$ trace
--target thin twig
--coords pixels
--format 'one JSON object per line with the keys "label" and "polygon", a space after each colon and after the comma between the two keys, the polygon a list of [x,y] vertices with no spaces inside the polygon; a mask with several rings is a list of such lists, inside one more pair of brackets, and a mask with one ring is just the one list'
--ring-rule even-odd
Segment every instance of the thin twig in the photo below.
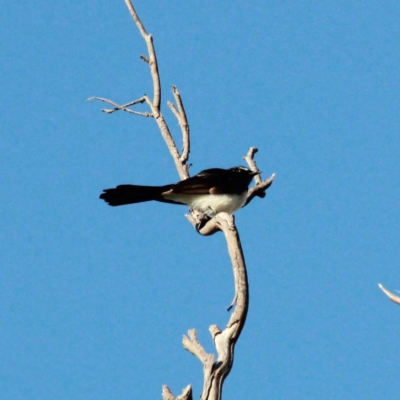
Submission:
{"label": "thin twig", "polygon": [[174,115],[178,121],[179,123],[180,117],[179,113],[175,106],[172,102],[168,101],[167,104]]}
{"label": "thin twig", "polygon": [[[261,177],[261,171],[259,174],[255,175],[254,179],[256,184],[248,190],[247,198],[246,202],[244,206],[247,206],[255,197],[259,197],[264,198],[266,195],[266,191],[272,184],[276,174],[272,174],[270,178],[263,181]],[[258,152],[258,149],[254,147],[250,147],[248,152],[244,159],[247,163],[252,171],[259,171],[259,170],[254,159],[255,154]]]}
{"label": "thin twig", "polygon": [[182,119],[180,114],[173,103],[169,101],[167,104],[174,115],[178,121],[179,124],[181,128],[183,141],[183,145],[182,154],[180,157],[181,162],[184,164],[187,162],[190,150],[190,144],[189,127],[187,123],[186,124],[182,122]]}
{"label": "thin twig", "polygon": [[400,297],[396,295],[387,289],[381,284],[378,284],[379,288],[387,295],[389,299],[395,303],[400,305]]}
{"label": "thin twig", "polygon": [[[258,150],[256,147],[250,147],[250,148],[246,156],[242,158],[244,158],[244,159],[247,163],[252,171],[259,171],[255,161],[254,158],[255,154],[259,151]],[[256,175],[254,178],[256,184],[261,183],[261,177],[260,175]]]}
{"label": "thin twig", "polygon": [[108,99],[97,97],[92,97],[87,99],[88,103],[90,101],[96,100],[110,104],[114,106],[116,108],[110,109],[103,109],[100,111],[110,114],[112,113],[120,110],[133,114],[146,117],[152,117],[154,116],[150,113],[146,112],[140,112],[133,110],[127,108],[133,105],[145,102],[145,98],[143,97],[134,101],[132,101],[123,105],[120,105]]}
{"label": "thin twig", "polygon": [[272,184],[274,180],[276,174],[272,174],[267,180],[261,181],[261,183],[257,184],[248,190],[247,199],[245,204],[243,207],[247,206],[254,198],[254,197],[258,197],[263,198],[266,196],[266,191]]}
{"label": "thin twig", "polygon": [[158,65],[155,51],[153,41],[152,35],[147,33],[144,26],[141,21],[131,1],[129,0],[124,0],[127,6],[131,15],[135,22],[142,36],[146,43],[148,52],[149,54],[149,58],[144,60],[150,65],[152,81],[153,79],[153,87],[154,91],[153,104],[157,109],[160,109],[161,101],[161,91],[160,78],[158,70]]}
{"label": "thin twig", "polygon": [[190,149],[190,132],[186,114],[182,100],[179,92],[176,86],[173,85],[171,88],[174,95],[175,101],[178,107],[179,115],[178,122],[181,127],[183,142],[183,146],[181,158],[181,162],[184,164],[186,163],[189,157]]}

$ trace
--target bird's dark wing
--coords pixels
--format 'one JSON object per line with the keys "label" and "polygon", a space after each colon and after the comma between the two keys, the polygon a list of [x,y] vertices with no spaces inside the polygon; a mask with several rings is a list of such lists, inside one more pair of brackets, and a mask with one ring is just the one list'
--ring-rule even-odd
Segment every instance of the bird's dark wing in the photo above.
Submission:
{"label": "bird's dark wing", "polygon": [[203,170],[197,175],[172,185],[169,191],[163,193],[163,195],[168,194],[228,194],[237,192],[236,188],[232,188],[232,183],[226,170],[217,168]]}

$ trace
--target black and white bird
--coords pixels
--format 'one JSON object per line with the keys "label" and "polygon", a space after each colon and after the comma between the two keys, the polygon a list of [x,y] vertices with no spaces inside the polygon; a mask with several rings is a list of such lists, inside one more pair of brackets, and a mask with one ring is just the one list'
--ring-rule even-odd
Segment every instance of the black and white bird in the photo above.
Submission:
{"label": "black and white bird", "polygon": [[231,214],[244,206],[246,202],[249,184],[254,176],[260,173],[259,171],[255,172],[245,167],[240,166],[227,169],[214,168],[201,171],[199,174],[179,182],[162,186],[145,186],[124,184],[110,189],[105,189],[99,197],[112,206],[117,206],[144,202],[153,200],[167,203],[185,205],[189,206],[193,210],[198,210],[211,217],[220,212],[226,212]]}

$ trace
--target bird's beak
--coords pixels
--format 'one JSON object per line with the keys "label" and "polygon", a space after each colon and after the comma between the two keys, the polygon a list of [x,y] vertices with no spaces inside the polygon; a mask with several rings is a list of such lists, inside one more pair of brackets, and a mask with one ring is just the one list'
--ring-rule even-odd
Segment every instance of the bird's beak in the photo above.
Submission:
{"label": "bird's beak", "polygon": [[251,174],[251,176],[255,176],[260,174],[263,172],[261,171],[252,171]]}

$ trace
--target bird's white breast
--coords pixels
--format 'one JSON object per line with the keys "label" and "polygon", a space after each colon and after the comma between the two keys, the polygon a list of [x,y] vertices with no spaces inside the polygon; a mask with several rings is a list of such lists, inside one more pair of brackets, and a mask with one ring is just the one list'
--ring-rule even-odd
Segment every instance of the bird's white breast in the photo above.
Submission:
{"label": "bird's white breast", "polygon": [[[235,194],[208,194],[184,195],[185,202],[190,208],[198,210],[210,216],[213,216],[220,212],[226,212],[231,214],[238,210],[245,204],[247,197],[247,192],[243,192],[245,193],[239,195]],[[167,196],[173,200],[181,201],[180,194],[174,194]]]}

